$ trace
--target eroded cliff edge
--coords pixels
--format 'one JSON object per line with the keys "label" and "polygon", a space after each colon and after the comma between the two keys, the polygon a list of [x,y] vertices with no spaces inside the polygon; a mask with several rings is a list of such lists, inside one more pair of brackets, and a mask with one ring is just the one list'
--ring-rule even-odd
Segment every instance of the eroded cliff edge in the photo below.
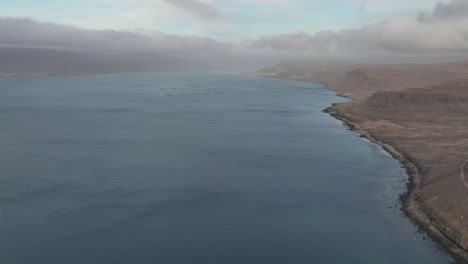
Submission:
{"label": "eroded cliff edge", "polygon": [[[458,256],[460,261],[467,262],[468,240],[468,188],[463,181],[461,171],[467,169],[465,174],[468,178],[468,169],[462,166],[468,157],[468,79],[468,62],[421,65],[361,65],[315,66],[298,69],[292,68],[274,69],[278,72],[270,72],[270,77],[293,79],[325,83],[331,89],[358,101],[333,105],[328,111],[385,147],[406,166],[412,176],[410,191],[403,200],[406,211],[415,220],[434,235],[436,239]],[[261,75],[268,76],[268,70],[262,70]]]}

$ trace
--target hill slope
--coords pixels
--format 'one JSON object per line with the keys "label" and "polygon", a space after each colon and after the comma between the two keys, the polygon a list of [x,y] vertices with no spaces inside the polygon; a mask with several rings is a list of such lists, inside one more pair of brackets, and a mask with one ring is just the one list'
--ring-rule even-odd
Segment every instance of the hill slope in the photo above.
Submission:
{"label": "hill slope", "polygon": [[18,48],[0,47],[0,76],[11,75],[52,75],[75,74],[85,74],[141,71],[164,70],[185,69],[195,66],[185,61],[157,54],[140,54],[136,53],[118,54],[101,54],[71,51],[46,49]]}
{"label": "hill slope", "polygon": [[[264,69],[257,75],[325,83],[331,89],[359,101],[335,105],[327,110],[333,115],[348,122],[356,129],[385,147],[404,163],[413,174],[414,189],[409,194],[405,204],[408,213],[420,220],[422,224],[430,229],[435,227],[457,244],[450,249],[468,260],[468,190],[461,175],[462,168],[468,178],[468,166],[461,168],[468,156],[468,62],[455,62],[453,63],[398,65],[331,65],[300,67],[293,66]],[[438,239],[445,240],[440,235]]]}
{"label": "hill slope", "polygon": [[468,78],[468,62],[461,62],[430,64],[369,65],[367,64],[326,64],[304,67],[290,63],[286,65],[280,65],[260,70],[256,75],[288,79],[292,79],[324,83],[331,89],[349,97],[362,100],[367,98],[375,92],[379,91],[400,90],[408,88],[439,84],[440,83],[459,79]]}

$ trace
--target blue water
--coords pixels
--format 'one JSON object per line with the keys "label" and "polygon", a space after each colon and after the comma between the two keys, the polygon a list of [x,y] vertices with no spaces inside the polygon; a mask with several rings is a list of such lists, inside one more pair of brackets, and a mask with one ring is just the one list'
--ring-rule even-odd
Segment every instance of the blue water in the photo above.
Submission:
{"label": "blue water", "polygon": [[0,263],[63,264],[173,263],[208,264],[270,264],[333,263],[362,264],[449,263],[453,260],[429,240],[400,212],[397,196],[405,191],[407,178],[401,166],[377,146],[370,144],[344,128],[342,124],[321,111],[332,103],[346,100],[316,84],[222,74],[191,72],[164,72],[89,76],[0,78]]}

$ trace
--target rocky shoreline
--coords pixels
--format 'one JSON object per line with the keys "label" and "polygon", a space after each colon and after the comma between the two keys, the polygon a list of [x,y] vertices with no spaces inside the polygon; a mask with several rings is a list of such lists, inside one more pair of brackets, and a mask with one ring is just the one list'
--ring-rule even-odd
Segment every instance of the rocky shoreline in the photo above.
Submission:
{"label": "rocky shoreline", "polygon": [[[357,133],[371,142],[380,146],[394,158],[400,162],[405,169],[409,177],[407,185],[407,191],[400,195],[401,208],[405,215],[423,232],[424,232],[444,250],[451,254],[458,263],[468,264],[468,253],[459,247],[456,242],[445,234],[434,225],[432,219],[421,207],[418,200],[423,173],[419,161],[413,158],[408,154],[397,149],[392,145],[381,140],[376,136],[362,129],[358,122],[351,120],[337,109],[338,104],[334,104],[322,111],[341,121],[349,130]],[[330,89],[327,85],[325,88]],[[344,97],[343,95],[337,94],[338,95]]]}
{"label": "rocky shoreline", "polygon": [[321,64],[305,66],[293,63],[276,65],[256,72],[254,76],[302,81],[321,84],[339,96],[354,100],[346,103],[334,104],[325,111],[343,121],[349,128],[381,146],[406,168],[410,180],[407,193],[401,196],[402,209],[407,216],[456,258],[459,263],[468,263],[468,189],[460,178],[461,168],[468,176],[468,170],[462,166],[468,156],[468,69],[468,61],[432,64],[370,65],[339,65]]}

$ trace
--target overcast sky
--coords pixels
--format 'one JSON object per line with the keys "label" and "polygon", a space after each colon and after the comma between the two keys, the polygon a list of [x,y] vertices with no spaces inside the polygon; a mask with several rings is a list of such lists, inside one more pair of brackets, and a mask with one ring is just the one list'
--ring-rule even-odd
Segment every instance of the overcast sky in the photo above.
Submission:
{"label": "overcast sky", "polygon": [[406,60],[426,58],[447,59],[460,58],[468,54],[468,0],[447,0],[443,1],[427,0],[76,0],[72,1],[58,0],[0,0],[0,46],[52,47],[96,51],[126,51],[130,50],[166,52],[193,55],[227,56],[253,58],[274,58],[278,60],[313,58],[389,58]]}

